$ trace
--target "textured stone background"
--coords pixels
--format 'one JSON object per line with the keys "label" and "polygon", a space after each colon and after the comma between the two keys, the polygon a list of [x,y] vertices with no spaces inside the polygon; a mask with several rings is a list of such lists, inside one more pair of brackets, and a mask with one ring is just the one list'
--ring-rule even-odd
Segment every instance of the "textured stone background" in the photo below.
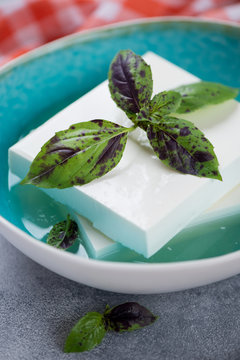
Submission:
{"label": "textured stone background", "polygon": [[[57,275],[35,263],[22,254],[0,236],[0,360],[59,360],[64,359],[73,360],[78,359],[87,360],[101,359],[146,360],[188,360],[223,360],[227,359],[240,360],[240,275],[212,285],[176,293],[157,295],[128,295],[112,293],[98,290],[78,284]],[[99,347],[89,352],[78,354],[64,354],[62,350],[66,336],[76,321],[88,311],[103,311],[106,304],[113,306],[128,301],[136,301],[147,307],[154,313],[159,315],[159,320],[151,326],[139,331],[121,334],[109,333]]]}

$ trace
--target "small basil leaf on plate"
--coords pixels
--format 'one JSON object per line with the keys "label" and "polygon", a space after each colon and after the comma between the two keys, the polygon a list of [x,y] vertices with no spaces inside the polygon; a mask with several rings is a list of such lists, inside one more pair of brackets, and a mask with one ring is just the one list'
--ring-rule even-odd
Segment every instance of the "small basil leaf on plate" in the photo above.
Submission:
{"label": "small basil leaf on plate", "polygon": [[182,99],[180,94],[174,91],[165,91],[155,95],[148,105],[141,108],[138,114],[136,119],[136,123],[142,128],[146,131],[149,122],[154,123],[159,123],[162,117],[168,114],[176,112],[176,111],[180,105]]}
{"label": "small basil leaf on plate", "polygon": [[133,119],[143,105],[149,102],[152,94],[153,80],[150,66],[146,63],[142,57],[129,50],[122,50],[116,55],[111,64],[108,77],[109,83],[109,87],[112,98],[121,109],[126,112],[129,118]]}
{"label": "small basil leaf on plate", "polygon": [[122,304],[112,308],[112,309],[107,308],[104,314],[104,317],[106,324],[108,330],[112,330],[118,332],[128,331],[132,331],[150,325],[156,321],[157,317],[151,313],[148,309],[135,302],[128,302],[123,304]]}
{"label": "small basil leaf on plate", "polygon": [[164,164],[182,173],[221,180],[223,180],[218,170],[218,161],[214,152],[213,146],[200,130],[192,123],[188,121],[172,117],[165,117],[163,120],[157,124],[148,124],[147,135],[151,145],[155,153]]}
{"label": "small basil leaf on plate", "polygon": [[57,248],[65,250],[72,246],[78,239],[78,227],[75,221],[71,220],[69,215],[68,215],[66,220],[60,222],[54,225],[49,234],[48,233],[47,242],[48,244]]}
{"label": "small basil leaf on plate", "polygon": [[176,112],[179,113],[186,113],[194,111],[208,105],[212,105],[221,103],[228,100],[233,99],[238,95],[239,90],[221,84],[209,82],[202,81],[195,83],[181,86],[172,90],[176,91],[181,94],[182,98],[182,102]]}
{"label": "small basil leaf on plate", "polygon": [[126,128],[105,120],[98,119],[90,121],[78,123],[71,126],[66,130],[58,132],[48,141],[43,146],[40,151],[31,164],[30,169],[22,184],[33,184],[39,187],[48,188],[64,188],[71,187],[75,185],[82,185],[102,176],[111,170],[117,165],[121,158],[126,144],[128,132],[133,130],[133,128]]}
{"label": "small basil leaf on plate", "polygon": [[162,116],[167,114],[176,112],[180,105],[182,97],[181,96],[178,92],[174,91],[164,91],[154,96],[149,105],[150,113],[154,115],[155,113],[159,115],[160,116]]}
{"label": "small basil leaf on plate", "polygon": [[64,348],[65,353],[89,351],[101,343],[106,333],[105,325],[103,315],[97,312],[89,312],[77,322],[77,324],[73,327],[66,340]]}

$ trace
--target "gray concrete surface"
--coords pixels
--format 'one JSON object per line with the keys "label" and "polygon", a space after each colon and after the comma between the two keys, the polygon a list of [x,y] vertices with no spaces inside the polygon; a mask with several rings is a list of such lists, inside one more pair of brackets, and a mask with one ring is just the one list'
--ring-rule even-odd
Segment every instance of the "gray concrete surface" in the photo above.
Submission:
{"label": "gray concrete surface", "polygon": [[[53,273],[32,261],[22,254],[0,236],[0,360],[59,360],[64,359],[73,360],[77,359],[86,360],[104,359],[143,360],[172,360],[176,359],[191,360],[226,360],[240,360],[240,276],[236,276],[230,279],[211,285],[182,292],[157,295],[128,295],[105,292],[72,282]],[[78,354],[63,354],[63,347],[65,339],[69,331],[76,321],[88,311],[103,311],[106,304],[113,306],[128,301],[136,301],[147,307],[154,313],[159,315],[159,319],[154,325],[135,332],[122,334],[108,333],[102,344],[90,352]]]}

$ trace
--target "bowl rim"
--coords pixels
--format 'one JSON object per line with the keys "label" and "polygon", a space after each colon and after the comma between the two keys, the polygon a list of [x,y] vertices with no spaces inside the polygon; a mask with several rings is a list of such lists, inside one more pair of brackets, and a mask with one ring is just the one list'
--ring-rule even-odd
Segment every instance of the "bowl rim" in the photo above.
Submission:
{"label": "bowl rim", "polygon": [[[0,215],[0,229],[1,233],[6,234],[10,231],[12,235],[19,237],[35,248],[49,253],[58,258],[68,258],[71,262],[83,264],[98,268],[99,267],[109,269],[122,269],[133,272],[137,272],[144,269],[144,273],[149,271],[174,270],[182,269],[189,270],[195,268],[200,270],[206,267],[212,267],[240,259],[240,249],[227,254],[204,259],[177,261],[166,263],[139,263],[118,262],[99,260],[91,258],[83,258],[74,254],[57,249],[36,239],[17,227]],[[57,50],[71,46],[77,42],[82,41],[90,40],[97,35],[99,36],[99,32],[104,33],[110,30],[119,30],[137,25],[145,25],[153,23],[171,23],[175,22],[182,23],[194,23],[205,25],[222,25],[225,29],[239,30],[240,34],[240,24],[234,23],[228,21],[199,18],[195,18],[186,16],[167,16],[165,17],[156,17],[135,19],[97,27],[81,31],[77,33],[71,34],[50,42],[17,57],[11,60],[7,63],[1,66],[0,71],[0,79],[17,66],[25,64],[35,59],[46,55]]]}
{"label": "bowl rim", "polygon": [[189,23],[205,25],[219,25],[227,29],[234,30],[240,30],[240,24],[233,22],[225,20],[192,17],[190,16],[157,16],[149,18],[145,17],[138,19],[127,20],[116,23],[105,25],[99,26],[74,33],[70,34],[49,42],[16,57],[10,60],[6,63],[0,66],[0,78],[13,68],[18,65],[20,65],[39,57],[46,55],[51,52],[55,51],[59,49],[68,47],[79,41],[89,40],[95,37],[96,34],[108,32],[110,30],[115,30],[122,29],[136,25],[146,25],[156,23],[171,23],[175,22],[180,23]]}

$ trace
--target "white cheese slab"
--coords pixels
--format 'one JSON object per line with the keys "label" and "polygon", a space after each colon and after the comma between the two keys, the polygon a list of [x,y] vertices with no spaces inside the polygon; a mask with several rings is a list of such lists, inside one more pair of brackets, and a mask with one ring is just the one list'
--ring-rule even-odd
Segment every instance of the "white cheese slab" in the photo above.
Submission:
{"label": "white cheese slab", "polygon": [[112,253],[123,250],[120,243],[115,242],[98,230],[93,227],[90,221],[76,213],[72,213],[72,217],[76,222],[78,224],[79,232],[81,238],[89,256],[96,259],[106,256],[110,255]]}
{"label": "white cheese slab", "polygon": [[[214,144],[216,153],[220,163],[220,170],[223,178],[223,182],[211,179],[199,178],[189,175],[183,175],[167,168],[154,154],[149,146],[144,132],[138,129],[133,133],[129,139],[122,159],[115,169],[103,177],[81,187],[75,187],[61,190],[57,189],[44,189],[48,194],[90,220],[95,227],[112,239],[148,257],[156,252],[191,221],[208,208],[240,182],[240,144],[239,140],[240,126],[240,107],[238,103],[232,100],[220,105],[197,111],[192,114],[181,116],[194,122],[205,134],[208,139]],[[43,125],[22,139],[9,150],[9,164],[12,171],[22,178],[26,175],[31,162],[40,150],[41,146],[57,131],[65,129],[74,123],[100,118],[123,124],[128,124],[125,114],[116,107],[109,94],[107,82],[104,82],[52,118]],[[154,83],[154,93],[199,80],[195,76],[152,53],[148,53],[145,58],[152,68]]]}
{"label": "white cheese slab", "polygon": [[[88,220],[72,211],[68,210],[72,218],[77,222],[79,230],[79,235],[83,242],[80,245],[76,254],[82,257],[90,257],[96,259],[102,259],[114,254],[121,259],[127,259],[128,255],[132,256],[131,250],[128,250],[119,243],[113,241],[98,230],[96,230]],[[26,197],[31,197],[34,202],[38,202],[39,206],[38,216],[43,212],[44,217],[49,215],[44,212],[44,208],[49,204],[48,197],[42,197],[39,190],[37,188],[31,187],[23,189],[18,185],[21,179],[9,171],[9,189],[12,191],[17,184],[18,203],[20,201],[24,216],[22,216],[22,221],[26,229],[37,239],[42,239],[51,230],[52,226],[40,226],[35,224],[35,219],[32,219],[32,210],[34,209],[29,208],[29,199],[26,203]],[[218,220],[219,218],[226,217],[240,213],[240,185],[232,190],[204,213],[195,219],[184,229],[179,233],[180,239],[185,230],[200,224],[205,224],[210,221]],[[172,242],[170,240],[169,245],[170,246]]]}
{"label": "white cheese slab", "polygon": [[[86,247],[88,255],[92,258],[101,259],[114,253],[118,253],[119,257],[126,256],[126,247],[124,247],[119,243],[115,242],[111,239],[98,230],[94,228],[90,222],[86,219],[78,214],[73,212],[71,215],[77,223],[79,228],[80,237],[82,238],[84,246]],[[198,217],[189,223],[179,234],[184,233],[186,229],[191,228],[211,222],[237,214],[240,214],[240,186],[237,186]]]}
{"label": "white cheese slab", "polygon": [[198,225],[217,220],[223,218],[235,215],[239,213],[240,215],[240,186],[238,185],[233,189],[225,195],[202,214],[189,223],[187,227],[190,227]]}

